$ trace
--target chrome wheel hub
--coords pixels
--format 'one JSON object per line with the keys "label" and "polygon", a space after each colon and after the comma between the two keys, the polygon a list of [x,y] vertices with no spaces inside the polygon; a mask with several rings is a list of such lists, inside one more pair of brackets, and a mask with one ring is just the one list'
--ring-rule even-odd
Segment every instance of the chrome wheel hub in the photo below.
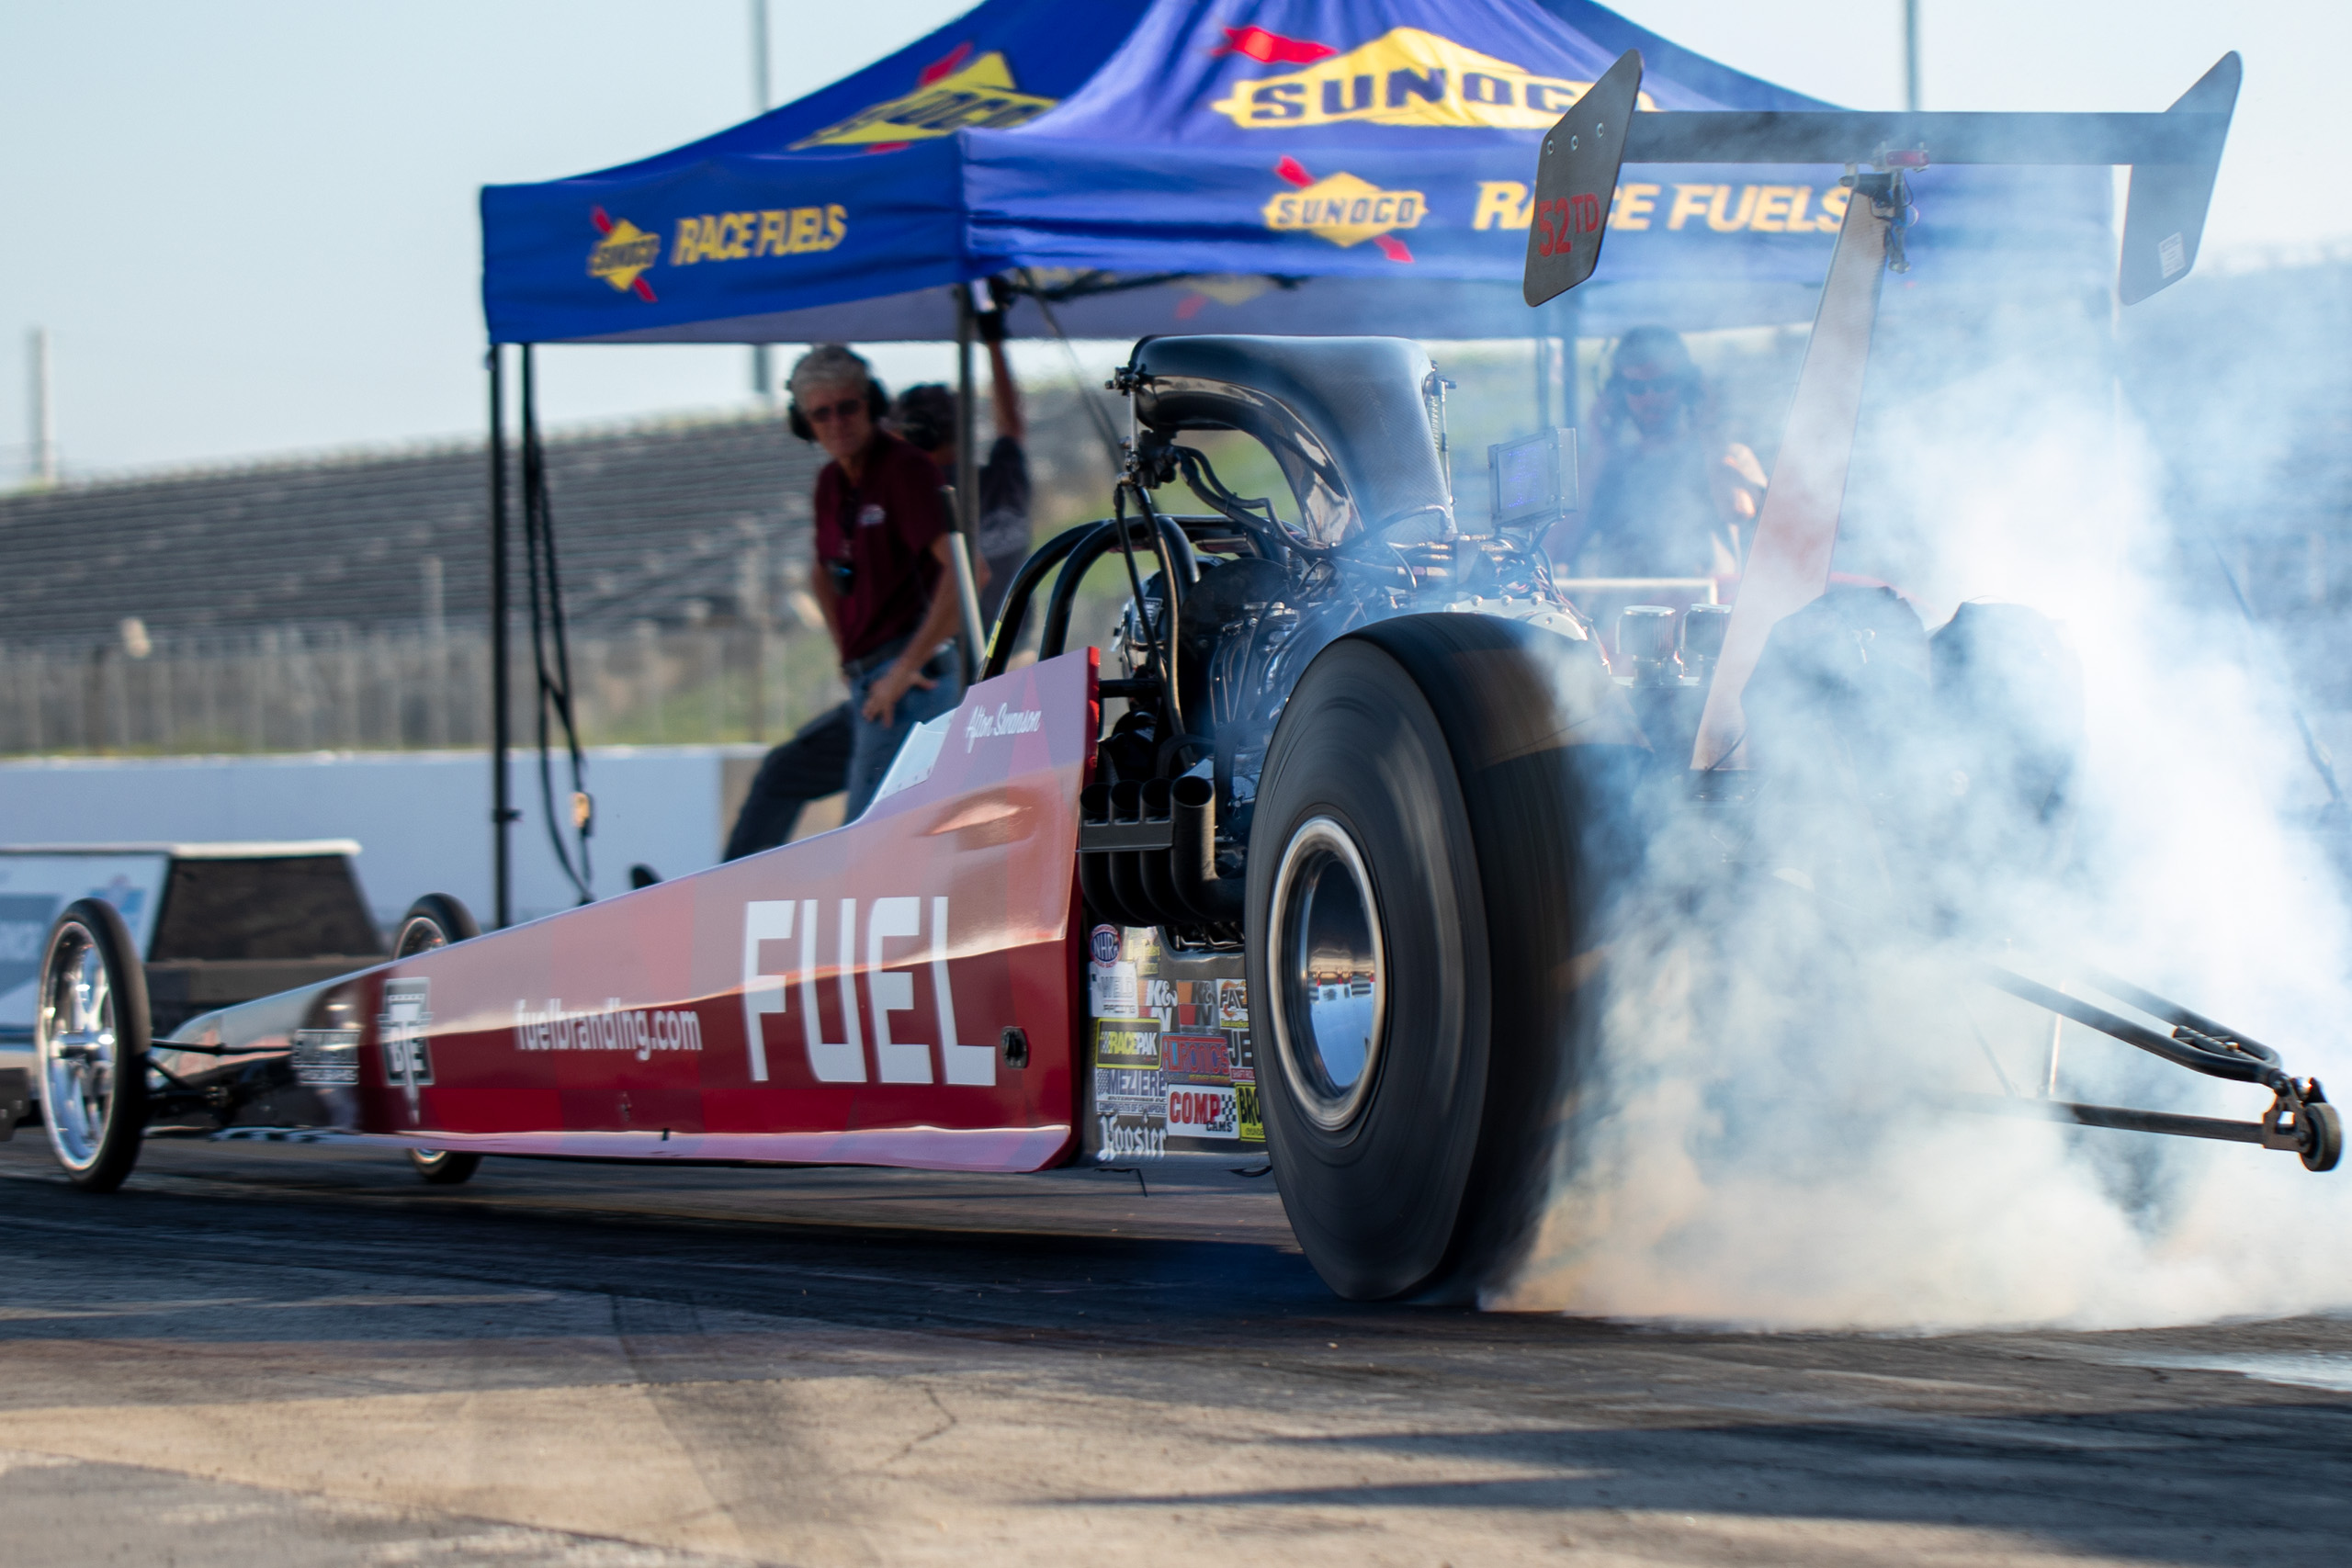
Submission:
{"label": "chrome wheel hub", "polygon": [[36,1031],[36,1047],[44,1119],[58,1158],[71,1170],[86,1170],[98,1157],[112,1107],[119,1060],[115,1004],[105,965],[93,934],[82,925],[68,923],[56,933],[45,965]]}
{"label": "chrome wheel hub", "polygon": [[1272,894],[1273,931],[1269,967],[1275,995],[1272,1015],[1276,1045],[1289,1089],[1310,1120],[1326,1131],[1342,1130],[1359,1115],[1376,1077],[1385,1021],[1385,963],[1378,906],[1363,855],[1349,830],[1330,817],[1317,817],[1299,826],[1283,850]]}

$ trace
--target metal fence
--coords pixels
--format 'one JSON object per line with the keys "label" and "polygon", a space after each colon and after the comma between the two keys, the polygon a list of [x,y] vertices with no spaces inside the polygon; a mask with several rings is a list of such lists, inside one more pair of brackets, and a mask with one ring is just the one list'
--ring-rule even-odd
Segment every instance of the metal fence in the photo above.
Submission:
{"label": "metal fence", "polygon": [[[281,628],[216,639],[147,639],[143,634],[96,646],[0,646],[0,754],[180,754],[485,746],[490,739],[489,639],[481,631],[351,633]],[[740,625],[679,629],[644,625],[620,633],[571,636],[571,665],[582,741],[598,745],[766,740],[786,734],[842,694],[831,641],[822,631]],[[527,637],[516,637],[511,660],[515,741],[531,743],[534,676]]]}

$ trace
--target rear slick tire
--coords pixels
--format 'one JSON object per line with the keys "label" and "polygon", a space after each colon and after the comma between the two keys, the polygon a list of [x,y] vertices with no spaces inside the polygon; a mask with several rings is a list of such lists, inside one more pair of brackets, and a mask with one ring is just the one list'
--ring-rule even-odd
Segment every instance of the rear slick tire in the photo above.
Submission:
{"label": "rear slick tire", "polygon": [[1268,750],[1251,827],[1248,959],[1253,1041],[1270,1155],[1287,1214],[1312,1266],[1345,1299],[1469,1299],[1517,1259],[1540,1216],[1564,1112],[1585,1078],[1598,1039],[1596,933],[1623,858],[1630,786],[1647,756],[1629,708],[1589,646],[1497,618],[1452,614],[1399,617],[1334,641],[1300,677]]}
{"label": "rear slick tire", "polygon": [[41,970],[35,1018],[35,1050],[42,1113],[53,1152],[71,1184],[87,1192],[112,1192],[128,1179],[141,1154],[146,1120],[150,1017],[143,967],[127,924],[112,904],[91,897],[71,903],[53,923]]}

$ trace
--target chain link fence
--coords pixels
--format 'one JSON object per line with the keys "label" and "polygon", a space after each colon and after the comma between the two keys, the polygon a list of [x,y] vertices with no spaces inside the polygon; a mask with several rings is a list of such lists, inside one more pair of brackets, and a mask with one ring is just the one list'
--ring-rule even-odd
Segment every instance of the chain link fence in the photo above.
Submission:
{"label": "chain link fence", "polygon": [[[0,755],[239,753],[481,747],[490,742],[490,646],[486,632],[268,629],[220,638],[152,639],[127,632],[106,645],[0,645]],[[821,629],[736,625],[678,628],[644,624],[618,632],[571,636],[571,661],[582,742],[592,745],[765,741],[786,735],[843,695],[831,641]],[[514,741],[532,743],[535,672],[526,632],[510,646]]]}

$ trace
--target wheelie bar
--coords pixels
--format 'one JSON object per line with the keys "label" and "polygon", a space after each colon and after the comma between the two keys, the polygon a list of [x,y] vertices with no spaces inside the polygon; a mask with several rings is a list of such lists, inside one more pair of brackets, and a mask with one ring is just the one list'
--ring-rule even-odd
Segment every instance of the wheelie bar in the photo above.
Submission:
{"label": "wheelie bar", "polygon": [[2296,1154],[2313,1171],[2332,1170],[2342,1157],[2342,1119],[2315,1078],[2296,1079],[2284,1069],[2278,1052],[2193,1010],[2095,968],[2078,967],[2074,976],[2083,984],[2174,1025],[2170,1036],[1986,961],[1973,965],[1973,977],[1990,987],[2192,1071],[2233,1081],[2254,1083],[2270,1089],[2275,1100],[2258,1122],[2243,1122],[2052,1100],[1974,1097],[1969,1102],[1976,1108],[2059,1117],[2083,1125],[2247,1143]]}

